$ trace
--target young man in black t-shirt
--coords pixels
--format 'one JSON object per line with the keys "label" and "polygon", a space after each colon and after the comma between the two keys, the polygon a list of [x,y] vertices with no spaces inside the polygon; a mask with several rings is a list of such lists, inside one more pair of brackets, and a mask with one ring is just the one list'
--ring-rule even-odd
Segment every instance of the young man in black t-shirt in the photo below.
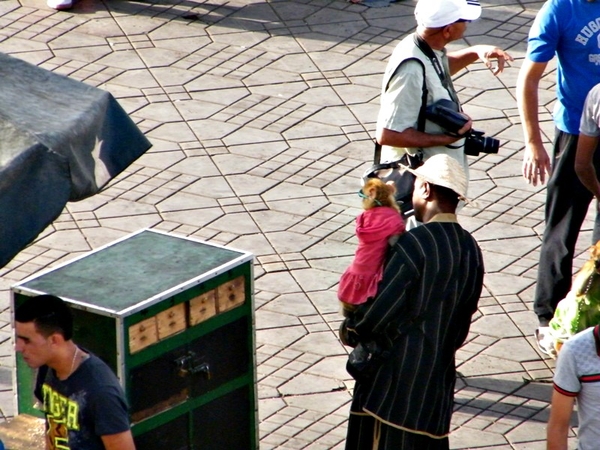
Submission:
{"label": "young man in black t-shirt", "polygon": [[126,400],[118,380],[109,367],[96,356],[80,348],[72,341],[73,319],[68,305],[58,297],[47,295],[30,298],[18,308],[15,313],[16,351],[20,353],[28,366],[38,370],[35,393],[43,405],[47,423],[46,446],[47,450],[136,450],[130,429]]}

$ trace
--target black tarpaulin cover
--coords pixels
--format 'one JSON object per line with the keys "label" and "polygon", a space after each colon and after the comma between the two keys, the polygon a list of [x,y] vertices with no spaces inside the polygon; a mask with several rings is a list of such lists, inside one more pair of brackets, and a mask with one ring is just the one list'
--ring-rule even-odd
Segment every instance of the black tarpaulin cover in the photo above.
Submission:
{"label": "black tarpaulin cover", "polygon": [[81,200],[96,193],[112,179],[152,146],[110,93],[0,53],[0,268],[7,263],[53,221],[62,211],[67,201]]}

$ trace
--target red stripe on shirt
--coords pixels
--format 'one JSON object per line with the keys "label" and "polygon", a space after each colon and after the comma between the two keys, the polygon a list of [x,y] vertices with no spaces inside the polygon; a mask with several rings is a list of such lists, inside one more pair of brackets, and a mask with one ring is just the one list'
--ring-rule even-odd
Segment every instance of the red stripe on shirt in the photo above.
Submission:
{"label": "red stripe on shirt", "polygon": [[555,390],[561,394],[570,397],[577,397],[578,393],[577,392],[573,392],[562,389],[562,388],[554,383],[553,385]]}
{"label": "red stripe on shirt", "polygon": [[585,375],[580,377],[580,381],[583,382],[596,382],[600,381],[600,374],[595,374],[591,375]]}

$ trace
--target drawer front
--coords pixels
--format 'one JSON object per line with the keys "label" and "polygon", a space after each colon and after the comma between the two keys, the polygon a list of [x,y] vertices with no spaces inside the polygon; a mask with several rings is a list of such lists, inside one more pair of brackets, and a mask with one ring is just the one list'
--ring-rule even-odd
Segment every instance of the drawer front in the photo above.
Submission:
{"label": "drawer front", "polygon": [[151,317],[143,321],[129,327],[129,349],[132,354],[137,352],[157,342],[158,340],[158,333],[156,317]]}
{"label": "drawer front", "polygon": [[158,339],[162,340],[186,329],[186,319],[185,304],[182,303],[174,306],[160,313],[158,313],[156,317],[157,321]]}
{"label": "drawer front", "polygon": [[207,292],[196,297],[189,301],[190,309],[190,326],[194,326],[209,319],[217,314],[216,307],[216,289]]}
{"label": "drawer front", "polygon": [[240,276],[228,282],[223,284],[217,288],[218,309],[220,313],[227,311],[243,304],[245,300],[245,280],[243,276]]}

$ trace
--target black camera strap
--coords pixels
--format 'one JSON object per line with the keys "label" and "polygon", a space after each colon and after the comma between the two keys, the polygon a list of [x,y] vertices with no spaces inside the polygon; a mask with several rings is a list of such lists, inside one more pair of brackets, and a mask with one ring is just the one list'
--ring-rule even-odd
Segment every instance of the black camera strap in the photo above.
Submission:
{"label": "black camera strap", "polygon": [[[426,41],[416,33],[413,36],[414,42],[424,55],[429,59],[437,74],[443,87],[445,88],[453,102],[456,103],[457,107],[462,110],[457,94],[452,82],[449,72],[449,67],[445,70],[434,51]],[[448,144],[447,148],[457,149],[463,146],[456,146]]]}
{"label": "black camera strap", "polygon": [[[389,78],[385,88],[384,93],[388,90],[390,83],[397,74],[402,64],[408,61],[417,61],[421,65],[423,72],[422,94],[421,99],[421,104],[417,124],[417,131],[425,131],[425,125],[426,115],[425,115],[427,103],[428,91],[426,83],[426,74],[425,67],[422,61],[413,57],[402,60]],[[379,164],[381,159],[382,145],[375,140],[374,159],[374,164]]]}
{"label": "black camera strap", "polygon": [[449,73],[449,66],[447,71],[445,70],[434,51],[426,41],[416,33],[413,36],[415,44],[421,51],[431,62],[439,78],[442,85],[447,91],[453,101],[460,106],[460,103]]}

